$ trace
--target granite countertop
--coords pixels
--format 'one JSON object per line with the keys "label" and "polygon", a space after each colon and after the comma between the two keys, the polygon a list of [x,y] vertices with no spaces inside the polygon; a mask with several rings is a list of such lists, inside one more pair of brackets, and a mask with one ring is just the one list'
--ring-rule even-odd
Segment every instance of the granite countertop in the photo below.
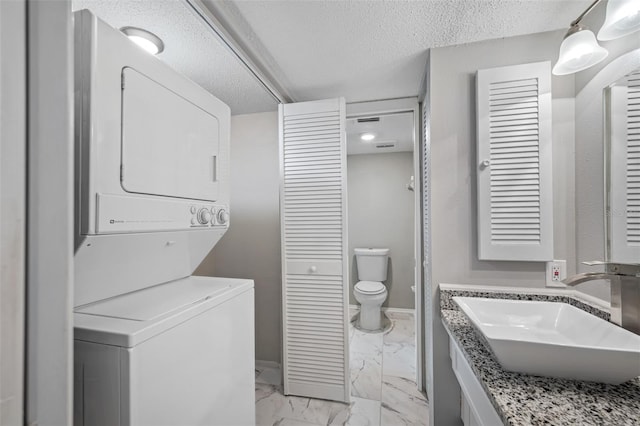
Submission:
{"label": "granite countertop", "polygon": [[[610,425],[614,426],[633,425],[640,425],[640,377],[619,385],[541,377],[504,371],[490,352],[483,344],[465,315],[456,309],[450,298],[454,296],[462,296],[461,292],[441,292],[441,311],[443,323],[458,344],[497,412],[506,425]],[[476,294],[465,292],[465,296],[487,297],[487,294]],[[535,295],[529,298],[538,299]]]}

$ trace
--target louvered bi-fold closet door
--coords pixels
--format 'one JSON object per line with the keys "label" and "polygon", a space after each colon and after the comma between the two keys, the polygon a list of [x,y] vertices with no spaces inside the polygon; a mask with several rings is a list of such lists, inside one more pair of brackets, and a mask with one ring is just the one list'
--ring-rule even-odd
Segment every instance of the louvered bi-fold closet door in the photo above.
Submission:
{"label": "louvered bi-fold closet door", "polygon": [[550,62],[543,62],[481,70],[477,71],[477,120],[478,236],[479,256],[480,260],[502,260],[545,261],[553,259],[553,203],[552,174]]}
{"label": "louvered bi-fold closet door", "polygon": [[640,263],[640,70],[625,77],[622,83],[611,87],[609,96],[610,128],[610,147],[611,157],[609,166],[611,177],[609,222],[610,226],[610,260],[622,263]]}
{"label": "louvered bi-fold closet door", "polygon": [[281,170],[281,217],[283,272],[283,368],[285,394],[311,397],[349,402],[348,317],[348,273],[346,227],[346,163],[345,104],[343,99],[328,100],[280,105]]}

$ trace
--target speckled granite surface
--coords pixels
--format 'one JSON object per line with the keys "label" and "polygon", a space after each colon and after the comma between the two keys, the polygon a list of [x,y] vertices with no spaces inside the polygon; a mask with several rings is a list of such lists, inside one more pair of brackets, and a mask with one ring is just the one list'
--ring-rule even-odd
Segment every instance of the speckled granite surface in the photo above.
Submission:
{"label": "speckled granite surface", "polygon": [[[464,355],[505,425],[559,425],[590,425],[633,426],[640,425],[640,377],[620,385],[612,385],[532,376],[504,371],[492,355],[482,343],[464,314],[455,309],[441,309],[443,322],[463,351]],[[482,297],[477,292],[466,295]],[[488,297],[497,297],[494,293]],[[453,295],[463,295],[457,292]]]}

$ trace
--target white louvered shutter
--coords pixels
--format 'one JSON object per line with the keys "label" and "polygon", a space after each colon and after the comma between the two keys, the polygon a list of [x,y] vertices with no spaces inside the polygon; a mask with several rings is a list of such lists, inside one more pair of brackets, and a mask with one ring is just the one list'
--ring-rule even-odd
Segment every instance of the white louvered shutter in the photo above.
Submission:
{"label": "white louvered shutter", "polygon": [[610,226],[610,260],[622,263],[640,263],[640,71],[627,75],[623,84],[612,86],[610,94],[610,136],[611,158],[610,168],[611,178],[609,222]]}
{"label": "white louvered shutter", "polygon": [[477,71],[477,134],[478,234],[479,260],[493,260],[545,261],[553,259],[553,214],[550,62],[543,62],[481,70]]}
{"label": "white louvered shutter", "polygon": [[283,369],[285,394],[311,397],[348,402],[350,391],[348,348],[348,265],[347,257],[345,105],[344,99],[328,100],[280,105],[281,168],[281,213],[283,276]]}

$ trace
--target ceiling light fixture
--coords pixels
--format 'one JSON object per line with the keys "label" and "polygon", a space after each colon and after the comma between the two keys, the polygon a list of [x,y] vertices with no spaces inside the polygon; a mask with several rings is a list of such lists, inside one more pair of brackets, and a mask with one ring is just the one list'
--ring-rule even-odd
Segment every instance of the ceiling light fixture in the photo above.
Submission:
{"label": "ceiling light fixture", "polygon": [[[595,0],[579,17],[570,24],[570,28],[565,36],[561,45],[558,59],[552,71],[554,75],[565,75],[581,71],[597,64],[607,57],[608,51],[599,45],[593,32],[580,24],[581,20],[597,6],[602,0]],[[610,40],[624,36],[640,29],[640,0],[609,0],[606,11],[605,23],[598,34],[598,40]]]}
{"label": "ceiling light fixture", "polygon": [[366,141],[371,141],[375,139],[376,135],[372,133],[363,133],[361,136],[361,140]]}
{"label": "ceiling light fixture", "polygon": [[607,5],[605,22],[598,33],[598,39],[603,41],[615,39],[626,35],[636,31],[640,30],[640,2],[636,0],[609,0]]}
{"label": "ceiling light fixture", "polygon": [[161,53],[164,49],[164,43],[159,37],[149,31],[140,28],[132,27],[124,27],[119,29],[131,40],[146,51],[154,55]]}
{"label": "ceiling light fixture", "polygon": [[560,47],[559,59],[553,69],[553,74],[558,75],[564,75],[574,73],[590,67],[604,60],[608,56],[608,51],[599,45],[593,32],[578,24],[574,24],[567,33]]}

